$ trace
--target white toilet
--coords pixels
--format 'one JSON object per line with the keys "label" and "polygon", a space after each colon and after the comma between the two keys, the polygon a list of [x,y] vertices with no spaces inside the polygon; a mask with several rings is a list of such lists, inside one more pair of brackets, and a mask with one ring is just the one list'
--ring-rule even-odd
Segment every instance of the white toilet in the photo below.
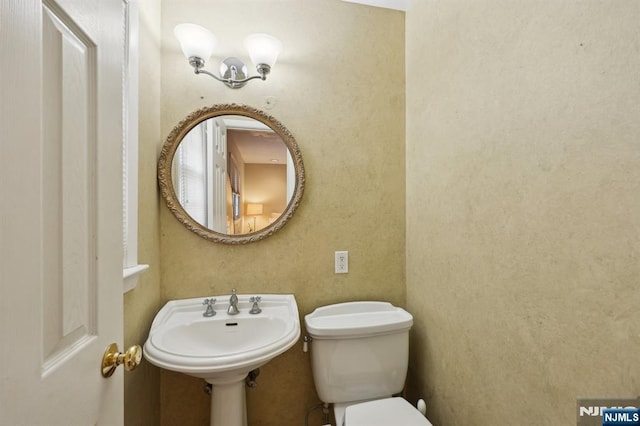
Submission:
{"label": "white toilet", "polygon": [[431,426],[430,422],[414,407],[402,398],[392,396],[402,393],[408,366],[408,353],[409,331],[413,323],[413,317],[407,311],[385,302],[349,302],[320,307],[305,316],[306,329],[311,339],[311,361],[315,387],[322,402],[333,404],[336,426]]}

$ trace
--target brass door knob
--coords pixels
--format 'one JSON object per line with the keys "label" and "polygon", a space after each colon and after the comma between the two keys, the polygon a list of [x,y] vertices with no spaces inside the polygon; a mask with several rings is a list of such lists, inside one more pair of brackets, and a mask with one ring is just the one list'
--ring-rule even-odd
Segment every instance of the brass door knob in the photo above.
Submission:
{"label": "brass door knob", "polygon": [[130,371],[134,370],[140,363],[142,359],[142,348],[138,345],[132,345],[125,353],[120,353],[116,343],[111,343],[105,351],[102,361],[101,374],[106,378],[110,377],[115,371],[118,365],[124,364],[125,370]]}

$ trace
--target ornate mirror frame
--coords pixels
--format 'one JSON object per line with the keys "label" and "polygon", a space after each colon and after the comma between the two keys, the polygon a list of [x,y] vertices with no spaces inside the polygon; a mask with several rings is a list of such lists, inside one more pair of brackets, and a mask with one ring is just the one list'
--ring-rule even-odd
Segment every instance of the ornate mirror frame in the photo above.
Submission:
{"label": "ornate mirror frame", "polygon": [[[218,104],[199,109],[190,114],[173,128],[163,146],[158,162],[158,181],[161,194],[173,215],[188,229],[205,239],[226,244],[244,244],[261,240],[273,234],[284,226],[290,220],[300,203],[304,191],[306,178],[301,152],[295,139],[286,127],[273,117],[260,110],[249,106],[236,104]],[[284,212],[275,221],[264,228],[250,233],[233,235],[220,233],[210,229],[200,224],[188,214],[178,200],[173,184],[172,165],[175,153],[181,141],[190,130],[205,120],[224,115],[235,115],[248,117],[261,122],[278,134],[288,149],[292,157],[295,171],[295,186],[293,194]]]}

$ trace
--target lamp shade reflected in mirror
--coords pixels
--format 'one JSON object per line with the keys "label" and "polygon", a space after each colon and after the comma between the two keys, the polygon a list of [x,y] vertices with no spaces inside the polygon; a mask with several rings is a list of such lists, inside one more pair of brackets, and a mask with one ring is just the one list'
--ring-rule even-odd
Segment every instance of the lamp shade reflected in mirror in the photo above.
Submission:
{"label": "lamp shade reflected in mirror", "polygon": [[301,154],[293,136],[279,121],[259,110],[246,106],[231,104],[207,107],[192,113],[174,128],[163,147],[158,165],[158,176],[161,193],[173,215],[190,230],[208,240],[230,244],[241,244],[260,240],[280,229],[292,216],[299,204],[304,188],[305,177]]}

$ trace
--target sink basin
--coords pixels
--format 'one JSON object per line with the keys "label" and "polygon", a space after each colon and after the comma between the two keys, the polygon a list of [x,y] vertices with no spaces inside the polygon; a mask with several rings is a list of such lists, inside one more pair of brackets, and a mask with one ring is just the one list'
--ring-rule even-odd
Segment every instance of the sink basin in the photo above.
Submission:
{"label": "sink basin", "polygon": [[[215,363],[222,363],[224,357],[229,358],[243,353],[254,352],[267,347],[277,341],[290,330],[283,318],[275,317],[235,318],[229,319],[225,317],[211,320],[202,320],[168,327],[152,336],[152,344],[168,353],[179,356],[205,358],[204,363],[208,362],[214,353],[218,358]],[[229,364],[224,364],[222,368],[228,368]]]}
{"label": "sink basin", "polygon": [[248,314],[251,307],[249,296],[238,295],[240,313],[236,315],[227,315],[229,295],[216,297],[218,301],[214,306],[217,315],[210,317],[203,317],[203,298],[169,301],[158,313],[152,324],[148,339],[144,346],[145,357],[152,363],[163,368],[206,379],[240,374],[245,375],[287,350],[297,341],[300,335],[300,329],[297,305],[293,295],[261,295],[260,307],[263,311],[258,314]]}
{"label": "sink basin", "polygon": [[245,379],[249,372],[258,368],[292,347],[300,337],[300,325],[297,305],[293,295],[262,294],[259,305],[262,310],[259,314],[249,314],[252,304],[249,300],[250,296],[237,294],[240,313],[236,315],[227,315],[230,295],[218,296],[215,306],[216,316],[204,317],[205,308],[203,304],[204,298],[199,298],[169,301],[157,314],[152,324],[144,349],[144,356],[150,362],[159,367],[204,379],[212,385],[211,410],[211,425],[238,426],[247,426],[245,394]]}

